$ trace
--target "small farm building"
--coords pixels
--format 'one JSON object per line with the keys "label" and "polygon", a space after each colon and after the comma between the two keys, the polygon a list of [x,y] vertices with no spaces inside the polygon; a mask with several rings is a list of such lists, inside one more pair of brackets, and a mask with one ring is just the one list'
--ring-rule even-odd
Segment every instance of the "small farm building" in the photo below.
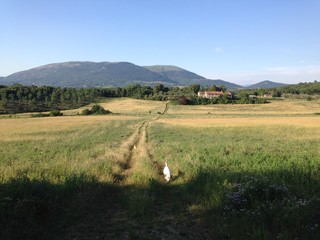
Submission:
{"label": "small farm building", "polygon": [[207,98],[209,99],[216,98],[222,95],[226,95],[230,98],[234,97],[232,96],[234,95],[230,92],[216,91],[206,91],[202,92],[198,92],[198,97]]}

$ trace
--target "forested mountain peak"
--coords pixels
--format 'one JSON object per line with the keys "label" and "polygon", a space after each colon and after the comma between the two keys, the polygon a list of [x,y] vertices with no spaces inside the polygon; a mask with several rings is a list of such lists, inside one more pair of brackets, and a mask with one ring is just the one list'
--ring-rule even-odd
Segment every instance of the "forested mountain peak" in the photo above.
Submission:
{"label": "forested mountain peak", "polygon": [[247,88],[255,89],[262,88],[275,88],[285,86],[288,84],[279,83],[268,80],[266,80],[249,86]]}
{"label": "forested mountain peak", "polygon": [[123,86],[134,83],[145,84],[152,84],[161,83],[172,84],[176,82],[161,75],[144,68],[128,62],[89,62],[71,61],[73,62],[56,63],[45,65],[28,70],[15,73],[1,80],[6,84],[12,84],[19,83],[25,85],[46,85],[53,86],[76,87],[94,87],[117,86]]}
{"label": "forested mountain peak", "polygon": [[[223,85],[228,89],[238,89],[244,87],[219,79],[211,80],[199,75],[195,73],[179,67],[171,65],[160,65],[146,66],[142,67],[129,62],[112,62],[68,61],[70,62],[52,63],[12,74],[6,77],[0,77],[0,84],[10,85],[15,84],[44,86],[77,87],[121,87],[132,84],[139,84],[143,85],[154,86],[160,83],[167,86],[187,86],[191,84],[198,84],[202,86],[209,86],[214,85],[219,86]],[[262,82],[248,87],[249,88],[271,88],[285,85],[284,84],[267,81]]]}

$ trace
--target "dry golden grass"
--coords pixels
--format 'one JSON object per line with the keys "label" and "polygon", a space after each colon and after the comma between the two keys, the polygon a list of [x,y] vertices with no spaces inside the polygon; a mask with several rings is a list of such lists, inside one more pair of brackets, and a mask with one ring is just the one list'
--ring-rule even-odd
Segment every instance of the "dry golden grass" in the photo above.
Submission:
{"label": "dry golden grass", "polygon": [[[293,126],[320,127],[319,115],[314,114],[320,112],[320,100],[307,101],[303,100],[285,99],[280,101],[272,101],[268,104],[246,105],[220,105],[222,104],[199,106],[192,106],[170,105],[168,113],[157,121],[166,124],[188,127],[243,126],[273,126],[277,125],[284,126]],[[148,101],[126,98],[116,99],[109,99],[100,104],[105,108],[119,115],[89,116],[76,116],[45,118],[25,118],[31,114],[17,114],[18,118],[0,118],[0,138],[3,140],[15,140],[28,139],[28,133],[43,132],[47,133],[56,131],[60,131],[82,127],[103,123],[110,121],[118,121],[143,118],[155,119],[154,117],[159,116],[158,112],[162,112],[166,103],[158,101]],[[70,115],[78,113],[91,106],[87,106],[74,110],[64,111],[64,115]],[[44,138],[48,136],[41,136]]]}
{"label": "dry golden grass", "polygon": [[[217,238],[236,238],[239,234],[235,229],[245,233],[239,238],[269,236],[268,227],[284,226],[284,234],[276,232],[270,238],[285,236],[289,239],[296,237],[296,232],[289,232],[293,227],[300,225],[299,232],[306,231],[304,222],[310,214],[310,226],[314,226],[318,221],[317,215],[311,215],[318,204],[319,168],[320,114],[320,101],[291,100],[273,101],[269,104],[245,105],[169,106],[168,112],[155,121],[157,115],[165,109],[165,102],[145,101],[122,98],[108,100],[101,105],[115,114],[99,116],[72,116],[37,118],[27,118],[30,114],[20,118],[0,118],[0,176],[4,191],[1,211],[12,219],[21,219],[21,227],[27,213],[31,224],[40,222],[39,214],[50,208],[43,219],[53,215],[54,222],[63,222],[57,227],[63,234],[57,236],[75,237],[74,232],[84,233],[83,238],[98,237],[101,231],[101,238],[120,238],[130,232],[134,237],[146,233],[147,238],[160,238],[167,235],[151,236],[150,229],[155,225],[161,225],[169,219],[180,219],[176,224],[177,236],[189,236],[189,232],[205,231],[210,228],[221,235],[202,235]],[[244,212],[238,212],[238,204],[229,204],[230,196],[238,196],[239,191],[232,186],[239,186],[250,193],[255,204],[245,204]],[[176,179],[167,185],[158,184],[159,168],[165,160],[169,161],[172,174]],[[281,187],[280,197],[269,202],[267,189],[274,190],[273,186]],[[123,177],[127,185],[114,184],[117,177]],[[168,191],[171,201],[163,201],[163,191]],[[252,231],[255,227],[256,218],[262,219],[257,232]],[[27,225],[33,233],[42,224]],[[80,112],[83,108],[63,113],[74,114]],[[117,234],[125,228],[130,230],[121,236]],[[197,226],[188,230],[189,224],[195,222]],[[169,216],[163,209],[171,209]],[[117,233],[110,237],[105,232]],[[144,226],[149,219],[153,219],[149,225]],[[55,215],[56,209],[64,209],[60,212]],[[247,200],[241,192],[240,199]],[[230,207],[226,215],[222,215],[225,210]],[[134,143],[138,147],[132,152]],[[219,226],[229,226],[221,230]],[[299,239],[311,239],[303,236]]]}
{"label": "dry golden grass", "polygon": [[204,118],[198,117],[200,118],[192,118],[174,119],[174,120],[167,118],[160,119],[159,122],[166,124],[179,126],[190,127],[198,128],[198,127],[202,128],[209,127],[225,127],[246,126],[277,126],[275,125],[284,126],[299,126],[320,128],[320,117],[266,117],[262,118],[262,117],[239,118],[235,117],[231,118]]}
{"label": "dry golden grass", "polygon": [[105,102],[101,103],[99,103],[100,105],[114,113],[127,114],[132,115],[140,115],[144,114],[153,115],[158,113],[156,112],[163,112],[165,105],[165,103],[160,101],[149,101],[134,99],[126,98],[122,98],[120,99],[109,99]]}
{"label": "dry golden grass", "polygon": [[258,104],[254,105],[246,104],[227,105],[223,104],[210,105],[198,106],[170,106],[167,117],[174,117],[178,115],[187,115],[196,117],[199,115],[207,115],[211,114],[210,117],[217,116],[251,116],[255,115],[259,116],[274,115],[308,115],[320,112],[320,100],[315,100],[311,101],[301,100],[285,99],[283,100],[274,100],[267,104]]}
{"label": "dry golden grass", "polygon": [[45,134],[37,136],[40,139],[44,138],[48,138],[48,134],[51,132],[54,132],[66,130],[70,130],[80,128],[89,127],[93,124],[105,124],[109,122],[121,121],[137,119],[137,117],[132,116],[102,115],[97,116],[77,116],[57,117],[35,118],[8,118],[0,119],[0,138],[2,141],[17,140],[35,139],[35,135],[27,135],[34,133],[45,133]]}
{"label": "dry golden grass", "polygon": [[[116,114],[135,115],[142,115],[155,116],[159,112],[163,112],[165,103],[161,101],[151,101],[135,99],[127,98],[108,98],[99,103],[98,104]],[[77,109],[67,110],[62,111],[65,116],[73,116],[81,113],[84,109],[88,109],[92,107],[94,103],[81,107]],[[26,117],[30,117],[31,114],[37,114],[35,113],[26,113],[18,114],[15,116],[21,118]],[[7,118],[7,115],[0,116],[0,117],[1,118]],[[50,112],[45,112],[48,113]]]}
{"label": "dry golden grass", "polygon": [[219,104],[215,105],[195,106],[184,106],[178,105],[170,106],[168,113],[162,118],[158,120],[158,122],[174,126],[190,127],[194,128],[219,127],[227,127],[248,126],[252,127],[257,126],[261,127],[278,126],[285,126],[308,127],[313,128],[320,133],[320,116],[314,113],[320,113],[320,101],[318,100],[313,101],[285,99],[283,100],[272,101],[267,104],[247,105],[223,105]]}

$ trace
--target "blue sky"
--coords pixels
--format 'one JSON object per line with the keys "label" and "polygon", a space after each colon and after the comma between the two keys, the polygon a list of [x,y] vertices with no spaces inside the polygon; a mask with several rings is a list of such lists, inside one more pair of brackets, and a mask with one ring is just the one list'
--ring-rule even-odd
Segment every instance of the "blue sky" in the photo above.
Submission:
{"label": "blue sky", "polygon": [[221,79],[240,84],[255,83],[266,79],[278,82],[289,83],[308,82],[320,79],[320,0],[149,0],[7,0],[0,0],[0,76],[6,76],[15,72],[55,62],[74,61],[127,61],[139,65],[176,65],[211,79]]}

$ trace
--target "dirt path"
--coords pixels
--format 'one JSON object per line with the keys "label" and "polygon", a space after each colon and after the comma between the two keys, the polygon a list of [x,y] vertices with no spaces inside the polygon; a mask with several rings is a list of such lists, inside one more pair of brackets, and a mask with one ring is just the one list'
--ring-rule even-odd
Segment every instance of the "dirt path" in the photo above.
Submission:
{"label": "dirt path", "polygon": [[156,171],[159,178],[162,177],[162,170],[163,166],[153,159],[152,155],[150,153],[148,146],[148,127],[150,122],[155,121],[161,118],[165,114],[166,114],[169,108],[169,102],[166,102],[164,111],[152,120],[143,122],[139,124],[139,125],[132,135],[127,138],[121,145],[120,147],[123,151],[123,160],[119,164],[122,170],[120,174],[114,174],[114,183],[125,185],[128,178],[130,174],[132,174],[139,160],[143,158],[151,161],[155,171]]}
{"label": "dirt path", "polygon": [[164,115],[166,114],[169,108],[169,102],[166,102],[164,111],[157,117],[153,120],[158,120],[159,119]]}
{"label": "dirt path", "polygon": [[138,191],[134,186],[130,186],[130,176],[136,172],[141,159],[146,159],[147,161],[151,161],[153,167],[160,179],[162,172],[158,171],[163,167],[155,161],[150,153],[148,145],[148,131],[149,123],[155,121],[164,115],[168,110],[168,103],[166,103],[164,111],[160,115],[153,119],[148,121],[144,121],[138,124],[134,132],[121,143],[117,151],[121,153],[119,157],[122,158],[117,162],[121,172],[114,174],[113,186],[110,191],[106,196],[99,196],[99,194],[104,193],[108,187],[101,187],[102,191],[94,194],[99,201],[94,204],[91,204],[86,200],[84,206],[77,206],[82,208],[83,213],[71,226],[64,231],[62,236],[59,236],[60,239],[93,239],[92,236],[96,239],[130,239],[128,231],[128,226],[135,227],[135,221],[129,221],[128,211],[123,205],[124,194],[131,189],[136,189],[133,191]]}
{"label": "dirt path", "polygon": [[[93,194],[88,194],[88,199],[96,199],[91,203],[85,200],[85,205],[81,207],[82,211],[81,215],[76,218],[71,226],[57,239],[143,239],[162,239],[175,239],[179,240],[184,239],[212,239],[208,233],[208,229],[202,226],[202,218],[195,218],[183,209],[177,211],[176,208],[182,207],[171,199],[179,199],[180,195],[180,189],[170,184],[166,184],[162,173],[163,163],[157,162],[150,152],[148,141],[148,129],[150,123],[156,121],[165,115],[170,107],[167,102],[164,111],[155,118],[151,120],[142,122],[138,124],[134,132],[118,147],[122,154],[121,159],[118,163],[120,167],[120,173],[114,175],[113,186],[101,186],[99,191]],[[151,163],[156,179],[156,189],[151,190],[147,187],[143,187],[132,184],[132,180],[131,176],[138,172],[142,160]],[[138,208],[146,204],[151,213],[145,213],[150,217],[140,219],[139,215],[134,215],[135,211],[134,207]],[[144,196],[148,196],[153,205],[148,205],[148,201],[144,201]],[[130,206],[132,201],[139,205]]]}

